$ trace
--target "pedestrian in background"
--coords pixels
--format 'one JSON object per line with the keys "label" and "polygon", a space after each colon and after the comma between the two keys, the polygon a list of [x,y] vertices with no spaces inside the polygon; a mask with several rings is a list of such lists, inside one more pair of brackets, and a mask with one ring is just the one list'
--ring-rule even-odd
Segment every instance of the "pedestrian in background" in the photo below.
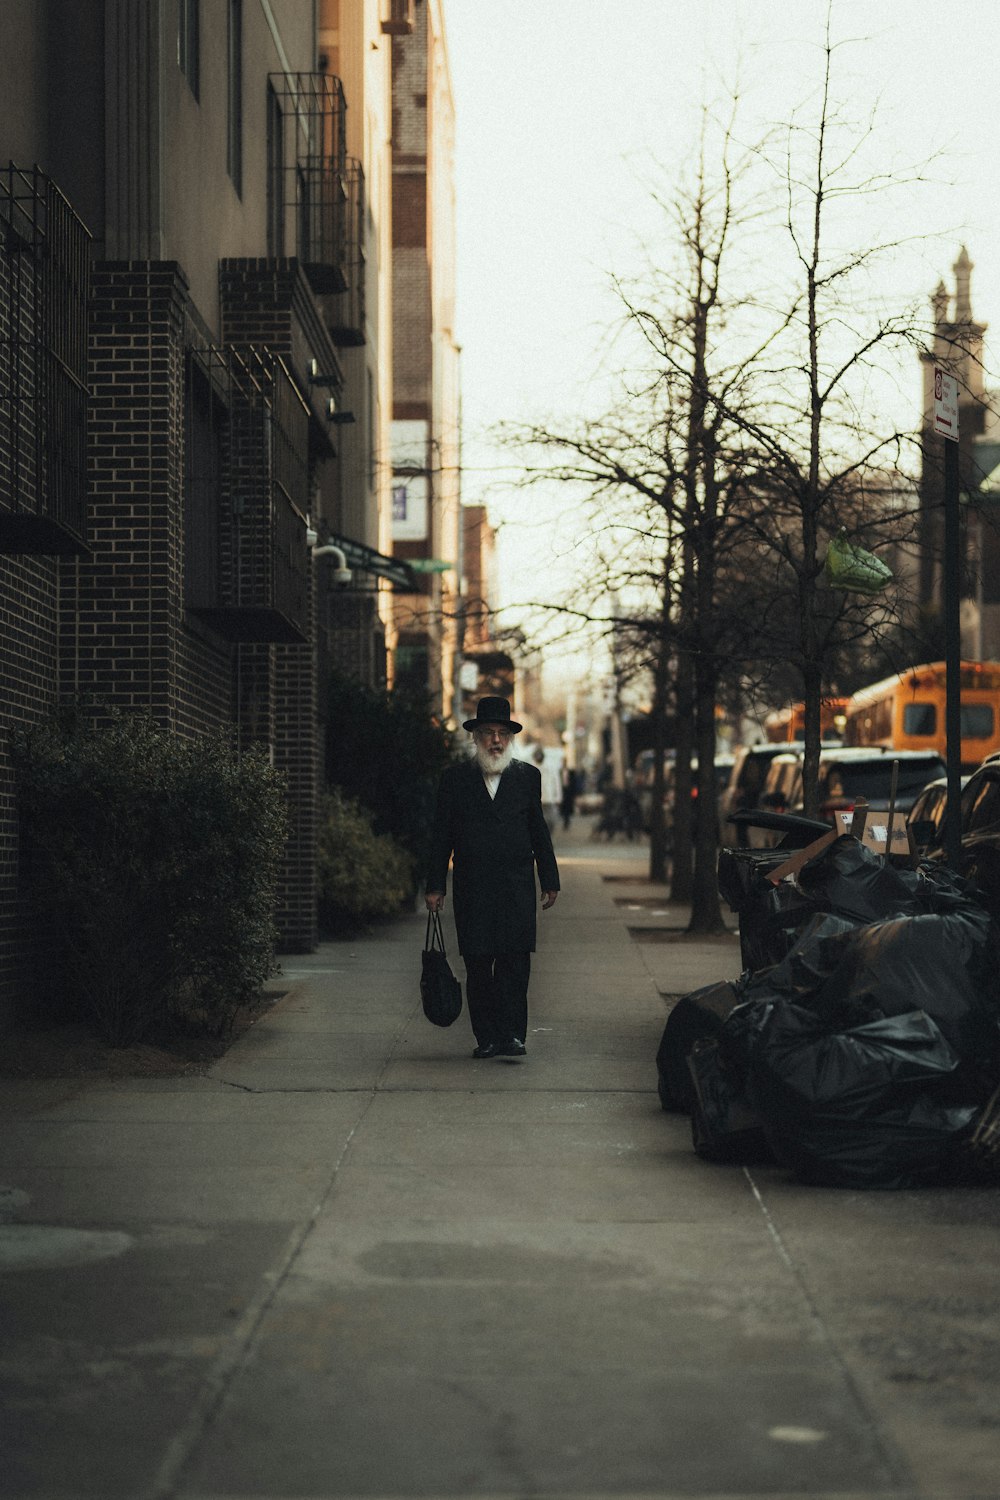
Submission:
{"label": "pedestrian in background", "polygon": [[533,759],[539,770],[541,778],[541,799],[543,812],[550,834],[555,832],[562,792],[559,767],[548,758],[543,746],[538,745],[533,754]]}
{"label": "pedestrian in background", "polygon": [[474,739],[471,758],[446,769],[440,780],[425,883],[425,902],[429,911],[443,910],[449,862],[453,857],[454,911],[459,950],[466,966],[468,1011],[477,1044],[473,1055],[478,1058],[525,1056],[530,955],[536,948],[536,866],[544,911],[554,905],[560,886],[557,864],[542,807],[541,773],[537,766],[513,757],[513,738],[523,727],[512,719],[506,698],[480,698],[475,719],[463,723]]}
{"label": "pedestrian in background", "polygon": [[574,768],[564,765],[562,772],[562,788],[559,808],[564,831],[568,831],[575,812],[575,804],[579,789],[578,773]]}

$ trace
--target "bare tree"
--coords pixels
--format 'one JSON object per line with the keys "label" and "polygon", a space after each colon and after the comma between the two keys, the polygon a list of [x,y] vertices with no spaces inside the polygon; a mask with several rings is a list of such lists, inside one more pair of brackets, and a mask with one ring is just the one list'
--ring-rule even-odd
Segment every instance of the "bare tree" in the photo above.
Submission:
{"label": "bare tree", "polygon": [[[873,381],[899,352],[923,344],[922,322],[913,308],[883,310],[858,284],[875,285],[877,260],[897,247],[891,242],[838,245],[833,211],[887,190],[897,174],[862,166],[875,131],[845,126],[834,105],[833,78],[837,52],[828,10],[818,94],[810,107],[760,145],[738,148],[732,114],[714,134],[706,130],[692,176],[667,202],[677,261],[652,269],[640,287],[619,284],[627,326],[642,339],[644,379],[623,380],[624,400],[610,416],[565,430],[542,424],[515,434],[542,456],[527,472],[572,483],[589,496],[590,540],[609,539],[605,581],[613,577],[618,598],[635,600],[628,627],[647,643],[657,713],[671,688],[692,698],[677,718],[693,728],[699,814],[693,869],[685,872],[684,810],[690,803],[684,756],[678,757],[674,895],[691,894],[693,931],[712,931],[721,923],[716,884],[715,712],[721,682],[737,670],[752,675],[778,663],[797,673],[806,707],[806,799],[814,807],[821,704],[858,641],[871,642],[898,624],[893,594],[874,600],[826,588],[823,576],[827,544],[841,532],[875,552],[900,540],[917,518],[914,487],[905,462],[911,437],[864,408]],[[774,244],[775,220],[791,253],[772,275],[745,265],[765,228]],[[654,834],[651,871],[656,874],[663,857]]]}

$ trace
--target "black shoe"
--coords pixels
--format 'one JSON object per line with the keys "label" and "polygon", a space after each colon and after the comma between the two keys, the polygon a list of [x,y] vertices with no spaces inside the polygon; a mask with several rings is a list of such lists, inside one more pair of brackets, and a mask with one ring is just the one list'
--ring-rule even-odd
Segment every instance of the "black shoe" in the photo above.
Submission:
{"label": "black shoe", "polygon": [[474,1050],[473,1057],[479,1059],[484,1059],[491,1058],[499,1054],[499,1044],[494,1042],[489,1042],[478,1045]]}
{"label": "black shoe", "polygon": [[515,1036],[508,1041],[499,1045],[495,1050],[495,1055],[505,1058],[522,1057],[526,1055],[525,1043]]}

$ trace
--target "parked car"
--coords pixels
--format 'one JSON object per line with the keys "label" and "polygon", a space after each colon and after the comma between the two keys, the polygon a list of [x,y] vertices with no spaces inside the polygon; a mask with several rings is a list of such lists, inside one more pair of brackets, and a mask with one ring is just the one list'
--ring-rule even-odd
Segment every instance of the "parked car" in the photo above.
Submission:
{"label": "parked car", "polygon": [[768,742],[737,748],[729,780],[720,797],[719,814],[721,843],[749,847],[749,831],[744,824],[733,824],[730,820],[733,814],[759,807],[768,773],[773,762],[778,755],[799,752],[803,749],[801,742],[776,743]]}
{"label": "parked car", "polygon": [[[852,750],[838,750],[820,754],[818,815],[826,822],[834,823],[836,813],[852,810],[857,802],[866,801],[874,811],[887,811],[892,794],[892,764],[898,763],[897,785],[895,789],[895,814],[905,817],[927,783],[945,775],[946,766],[937,750],[884,750],[872,744]],[[802,811],[802,785],[800,777],[791,811]]]}
{"label": "parked car", "polygon": [[[651,822],[652,792],[655,764],[655,752],[652,748],[639,752],[634,761],[631,779],[631,784],[639,806],[643,831],[649,832]],[[675,752],[672,748],[664,752],[664,775],[665,779],[672,774]]]}
{"label": "parked car", "polygon": [[[777,753],[771,758],[755,810],[764,813],[788,814],[792,809],[792,802],[800,783],[801,751],[780,746]],[[775,847],[783,838],[782,830],[752,824],[741,826],[741,832],[746,840],[745,846],[758,849]]]}
{"label": "parked car", "polygon": [[969,776],[962,793],[961,806],[961,852],[959,873],[976,883],[983,890],[995,920],[1000,922],[1000,753],[993,753]]}
{"label": "parked car", "polygon": [[[922,857],[936,856],[944,848],[945,820],[948,798],[947,778],[938,778],[928,784],[918,796],[908,814],[906,821],[918,854]],[[964,789],[970,778],[966,776],[961,778],[961,784]]]}
{"label": "parked car", "polygon": [[[894,808],[895,814],[904,818],[919,794],[928,783],[946,775],[946,763],[936,751],[901,751],[880,747],[857,747],[821,752],[818,774],[818,817],[834,827],[837,812],[850,811],[858,801],[865,800],[874,811],[885,811],[889,808],[892,789],[893,762],[899,763]],[[803,790],[800,765],[799,775],[789,802],[789,812],[803,811]]]}
{"label": "parked car", "polygon": [[[671,762],[666,768],[664,782],[664,810],[668,848],[673,844],[676,807],[675,785],[676,781],[676,762]],[[717,795],[721,795],[730,778],[735,758],[729,753],[721,753],[715,757],[714,763],[716,778]],[[690,835],[692,839],[696,836],[698,808],[697,804],[698,790],[697,784],[698,766],[697,759],[693,759],[691,765],[692,784],[691,791],[691,814]]]}
{"label": "parked car", "polygon": [[[818,772],[817,818],[830,826],[836,826],[836,814],[852,810],[858,801],[864,800],[875,812],[888,810],[891,796],[893,761],[898,762],[898,770],[894,814],[902,821],[927,783],[945,776],[946,766],[940,755],[933,751],[897,751],[880,747],[838,748],[821,751]],[[774,757],[758,806],[761,811],[804,816],[803,755],[799,753]],[[749,836],[750,847],[765,848],[773,846],[779,837],[773,830],[750,827]]]}

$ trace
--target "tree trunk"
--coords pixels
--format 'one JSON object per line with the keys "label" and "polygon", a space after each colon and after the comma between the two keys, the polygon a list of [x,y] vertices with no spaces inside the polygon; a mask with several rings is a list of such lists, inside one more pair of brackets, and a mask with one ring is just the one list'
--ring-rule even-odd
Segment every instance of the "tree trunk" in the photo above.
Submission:
{"label": "tree trunk", "polygon": [[690,812],[692,779],[691,760],[694,748],[694,696],[690,657],[684,654],[679,661],[676,685],[676,757],[674,769],[674,803],[670,833],[672,848],[671,901],[687,904],[692,899],[693,877],[693,852],[690,834]]}
{"label": "tree trunk", "polygon": [[724,932],[717,880],[717,842],[718,810],[715,770],[715,675],[709,657],[696,670],[696,699],[695,710],[698,756],[696,837],[691,913],[688,932],[705,934]]}
{"label": "tree trunk", "polygon": [[[689,932],[714,933],[724,931],[719,899],[717,875],[717,852],[718,804],[715,768],[718,671],[715,643],[716,587],[716,555],[719,500],[715,430],[703,407],[699,447],[702,473],[702,520],[696,534],[696,616],[698,623],[698,649],[695,659],[695,716],[698,758],[697,811],[694,874]],[[703,356],[697,372],[707,388]]]}
{"label": "tree trunk", "polygon": [[803,812],[805,816],[815,818],[819,816],[818,805],[818,774],[821,745],[821,731],[820,726],[823,673],[821,664],[814,656],[806,659],[803,665],[803,686],[805,710],[803,772]]}
{"label": "tree trunk", "polygon": [[650,815],[650,846],[649,877],[651,881],[665,883],[667,878],[667,843],[663,804],[664,788],[664,764],[666,733],[666,712],[668,665],[668,632],[665,623],[656,647],[657,653],[654,670],[653,717],[653,767],[652,800]]}

